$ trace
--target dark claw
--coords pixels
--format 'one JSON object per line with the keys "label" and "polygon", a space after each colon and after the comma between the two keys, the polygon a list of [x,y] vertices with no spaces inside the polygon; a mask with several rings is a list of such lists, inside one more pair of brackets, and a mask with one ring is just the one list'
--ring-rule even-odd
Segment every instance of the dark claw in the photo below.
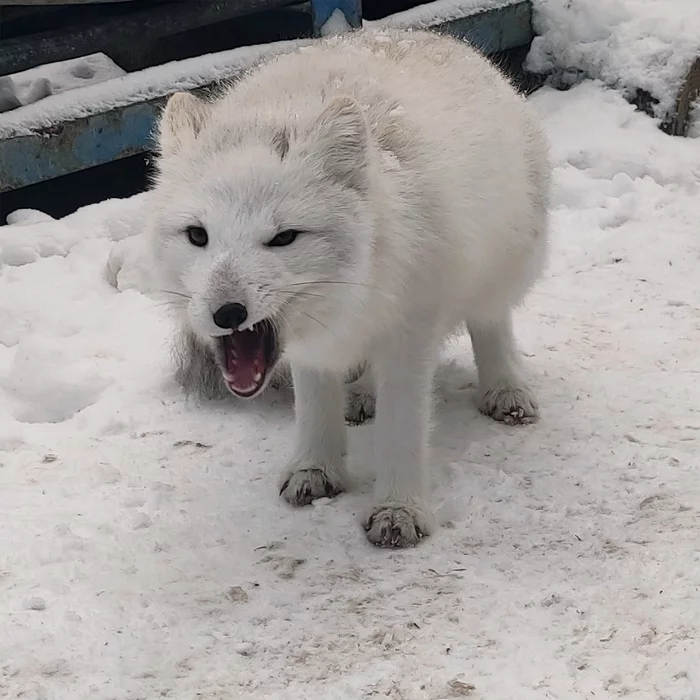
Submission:
{"label": "dark claw", "polygon": [[[284,496],[288,502],[295,506],[303,506],[311,504],[315,499],[326,497],[330,498],[339,494],[343,489],[336,488],[326,476],[321,469],[312,468],[299,471],[293,474],[285,481],[280,490],[280,495]],[[295,493],[285,495],[293,478],[298,477],[305,473],[310,476],[306,479],[297,484]]]}

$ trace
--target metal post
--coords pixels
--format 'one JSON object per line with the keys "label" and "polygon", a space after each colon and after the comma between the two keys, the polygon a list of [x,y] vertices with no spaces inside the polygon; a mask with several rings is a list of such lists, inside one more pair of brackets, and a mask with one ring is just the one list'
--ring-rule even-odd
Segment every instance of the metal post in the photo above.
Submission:
{"label": "metal post", "polygon": [[336,10],[340,10],[351,28],[358,28],[362,26],[362,15],[361,0],[311,0],[312,18],[314,35],[319,37],[322,28]]}

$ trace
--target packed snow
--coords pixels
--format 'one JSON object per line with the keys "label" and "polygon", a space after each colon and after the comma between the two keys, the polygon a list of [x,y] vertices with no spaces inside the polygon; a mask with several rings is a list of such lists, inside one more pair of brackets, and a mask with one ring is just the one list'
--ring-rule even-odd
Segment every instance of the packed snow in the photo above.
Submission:
{"label": "packed snow", "polygon": [[170,324],[168,307],[150,289],[140,233],[149,194],[88,207],[58,222],[36,211],[19,211],[0,233],[0,511],[3,517],[0,568],[0,697],[29,699],[271,699],[517,700],[626,698],[630,700],[700,700],[700,484],[697,453],[700,436],[699,290],[700,140],[668,137],[617,93],[586,81],[565,93],[545,88],[531,98],[545,120],[556,168],[552,212],[553,248],[549,270],[516,319],[527,368],[540,397],[543,418],[533,426],[507,427],[480,416],[473,404],[475,374],[466,338],[449,347],[437,378],[437,410],[433,446],[434,501],[442,527],[412,551],[377,551],[366,540],[357,519],[371,489],[370,425],[351,429],[351,466],[358,479],[354,492],[295,511],[276,496],[276,475],[290,449],[294,421],[288,392],[245,403],[186,401],[172,380],[167,351]]}
{"label": "packed snow", "polygon": [[[34,103],[49,96],[75,89],[97,84],[127,74],[105,54],[97,53],[83,57],[47,64],[8,76],[0,77],[0,90],[7,90],[15,102],[15,107]],[[0,99],[0,113],[8,110],[7,104]]]}
{"label": "packed snow", "polygon": [[401,28],[416,28],[425,29],[466,18],[471,15],[512,5],[519,4],[523,0],[435,0],[421,4],[404,11],[395,13],[381,19],[365,23],[370,26]]}
{"label": "packed snow", "polygon": [[534,27],[536,35],[528,59],[528,67],[537,72],[552,73],[560,83],[571,84],[585,77],[600,79],[632,95],[640,88],[659,101],[655,108],[658,118],[673,110],[676,98],[694,60],[700,56],[700,4],[695,0],[532,0],[534,11]]}

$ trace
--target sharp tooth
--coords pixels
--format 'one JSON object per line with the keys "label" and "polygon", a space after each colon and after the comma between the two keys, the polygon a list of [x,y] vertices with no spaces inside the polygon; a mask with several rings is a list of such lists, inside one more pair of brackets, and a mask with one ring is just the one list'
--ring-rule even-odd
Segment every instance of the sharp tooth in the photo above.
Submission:
{"label": "sharp tooth", "polygon": [[262,375],[259,371],[255,373],[254,380],[256,383],[258,382],[262,379]]}

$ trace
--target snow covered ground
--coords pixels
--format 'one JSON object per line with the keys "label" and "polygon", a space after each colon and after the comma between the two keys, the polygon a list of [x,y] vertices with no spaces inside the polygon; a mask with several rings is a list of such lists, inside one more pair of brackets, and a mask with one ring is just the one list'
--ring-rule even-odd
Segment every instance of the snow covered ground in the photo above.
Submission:
{"label": "snow covered ground", "polygon": [[530,70],[546,73],[551,71],[560,82],[571,83],[584,77],[597,78],[632,95],[640,88],[659,100],[655,115],[662,118],[674,108],[675,100],[693,62],[700,54],[700,3],[696,0],[533,0],[534,26],[536,34],[528,60]]}
{"label": "snow covered ground", "polygon": [[[542,405],[542,420],[534,426],[509,428],[479,416],[472,403],[474,372],[466,339],[450,349],[437,379],[438,405],[433,456],[435,501],[443,527],[413,551],[379,551],[367,544],[357,520],[372,483],[367,445],[372,426],[351,430],[352,467],[359,480],[355,492],[294,511],[277,499],[275,477],[293,438],[293,418],[288,394],[244,404],[185,402],[170,377],[166,351],[169,324],[166,306],[141,292],[148,280],[139,264],[138,235],[148,195],[96,205],[56,223],[37,212],[18,212],[0,236],[0,697],[27,700],[281,699],[504,700],[700,700],[700,360],[700,140],[668,138],[616,93],[588,81],[563,94],[545,89],[532,98],[547,123],[556,165],[551,269],[517,318],[521,344]],[[103,272],[113,246],[124,266]]]}

